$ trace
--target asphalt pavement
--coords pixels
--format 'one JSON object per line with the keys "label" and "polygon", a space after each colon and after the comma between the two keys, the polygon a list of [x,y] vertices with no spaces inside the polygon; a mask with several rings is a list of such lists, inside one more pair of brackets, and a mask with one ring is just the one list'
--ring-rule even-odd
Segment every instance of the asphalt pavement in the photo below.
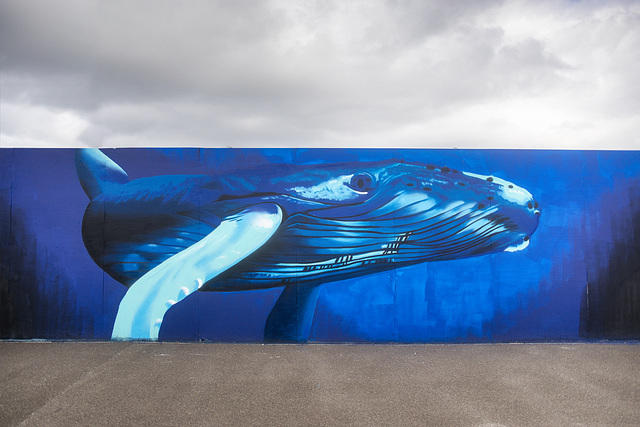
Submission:
{"label": "asphalt pavement", "polygon": [[113,342],[0,342],[0,425],[51,426],[87,425],[327,426],[346,425],[389,426],[426,425],[443,426],[640,425],[640,344],[583,344],[389,345],[287,345]]}

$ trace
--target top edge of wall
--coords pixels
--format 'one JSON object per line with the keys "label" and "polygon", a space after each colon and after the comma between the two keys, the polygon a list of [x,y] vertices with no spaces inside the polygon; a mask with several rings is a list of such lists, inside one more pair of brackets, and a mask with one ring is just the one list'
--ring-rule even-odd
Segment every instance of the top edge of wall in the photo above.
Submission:
{"label": "top edge of wall", "polygon": [[155,149],[266,149],[374,149],[383,149],[388,150],[392,149],[405,150],[483,150],[492,151],[505,150],[528,151],[640,151],[640,148],[620,147],[548,147],[544,146],[532,147],[514,147],[492,146],[485,147],[471,146],[369,146],[309,145],[299,145],[295,146],[291,145],[211,145],[207,146],[199,145],[137,145],[115,146],[98,146],[98,147],[82,145],[50,146],[35,145],[31,146],[25,145],[21,145],[15,146],[2,144],[0,149],[64,149],[87,148],[112,149],[140,149],[144,148]]}

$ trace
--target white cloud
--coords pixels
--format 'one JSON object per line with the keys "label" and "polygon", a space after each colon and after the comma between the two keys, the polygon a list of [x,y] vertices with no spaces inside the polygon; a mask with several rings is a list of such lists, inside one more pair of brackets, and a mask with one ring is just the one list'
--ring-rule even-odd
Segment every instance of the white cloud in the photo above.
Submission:
{"label": "white cloud", "polygon": [[591,148],[635,149],[639,147],[640,84],[634,74],[640,67],[640,6],[633,2],[507,1],[350,1],[194,2],[187,5],[146,1],[98,2],[56,2],[24,0],[3,2],[0,9],[2,146],[357,146]]}
{"label": "white cloud", "polygon": [[35,106],[3,103],[0,107],[0,127],[3,146],[45,147],[63,147],[77,145],[80,134],[88,127],[89,123],[73,111],[66,110],[56,110],[40,106]]}

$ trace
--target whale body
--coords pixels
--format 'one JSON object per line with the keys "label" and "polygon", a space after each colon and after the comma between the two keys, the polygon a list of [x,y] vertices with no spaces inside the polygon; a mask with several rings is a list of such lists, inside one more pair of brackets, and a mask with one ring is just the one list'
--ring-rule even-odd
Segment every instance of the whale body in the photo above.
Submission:
{"label": "whale body", "polygon": [[112,339],[156,339],[166,310],[194,291],[237,291],[284,287],[265,325],[265,341],[305,341],[309,333],[320,284],[429,261],[449,260],[525,249],[538,225],[541,210],[530,192],[498,177],[471,173],[434,165],[397,162],[351,163],[311,165],[270,165],[226,175],[169,175],[129,180],[126,172],[99,150],[79,149],[76,153],[76,167],[81,185],[91,200],[83,217],[82,234],[86,249],[99,267],[128,288],[117,313]]}

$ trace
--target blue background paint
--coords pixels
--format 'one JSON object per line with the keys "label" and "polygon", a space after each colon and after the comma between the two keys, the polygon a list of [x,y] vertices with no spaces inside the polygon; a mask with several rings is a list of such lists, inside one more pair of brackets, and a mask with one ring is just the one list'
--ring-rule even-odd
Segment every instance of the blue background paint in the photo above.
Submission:
{"label": "blue background paint", "polygon": [[[134,178],[172,174],[221,174],[272,163],[310,164],[394,159],[441,165],[465,171],[501,177],[529,190],[540,204],[543,216],[528,248],[521,252],[495,254],[476,258],[420,264],[373,275],[322,285],[309,340],[324,342],[468,342],[578,339],[582,338],[640,338],[638,269],[640,265],[640,152],[486,150],[284,149],[120,149],[103,151]],[[95,266],[82,244],[81,219],[88,202],[75,174],[73,149],[1,149],[0,162],[2,321],[0,328],[2,338],[52,338],[109,339],[119,303],[126,289]],[[279,289],[230,293],[196,292],[168,311],[159,338],[163,339],[261,342],[265,320],[279,294]],[[626,298],[616,298],[616,286],[632,290]],[[618,321],[616,315],[631,319]]]}

